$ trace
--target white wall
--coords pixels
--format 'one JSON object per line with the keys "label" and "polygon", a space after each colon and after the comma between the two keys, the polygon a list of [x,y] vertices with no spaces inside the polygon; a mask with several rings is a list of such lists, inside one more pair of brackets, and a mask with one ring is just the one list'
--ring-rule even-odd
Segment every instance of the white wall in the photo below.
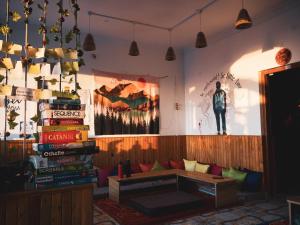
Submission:
{"label": "white wall", "polygon": [[133,57],[128,55],[130,42],[119,39],[115,39],[103,37],[95,37],[97,47],[96,54],[97,58],[95,59],[91,58],[91,53],[86,52],[85,55],[86,66],[80,71],[79,82],[83,84],[92,81],[89,87],[82,87],[91,89],[94,88],[93,79],[91,79],[92,69],[125,74],[148,75],[159,77],[169,76],[160,80],[160,130],[160,134],[165,135],[184,134],[185,128],[185,120],[184,107],[183,107],[178,111],[175,110],[175,102],[179,102],[181,106],[184,106],[184,88],[183,63],[182,52],[176,51],[177,60],[170,62],[164,60],[166,46],[162,46],[148,45],[138,42],[140,52],[140,56]]}
{"label": "white wall", "polygon": [[[215,38],[215,40],[208,40],[208,47],[204,49],[185,49],[184,56],[185,90],[186,112],[186,134],[216,134],[217,130],[214,114],[212,108],[212,95],[215,90],[215,80],[211,80],[218,73],[231,73],[234,77],[234,81],[227,79],[221,79],[222,87],[226,88],[228,99],[229,101],[226,115],[227,127],[227,133],[235,135],[261,135],[260,117],[259,94],[258,73],[262,70],[278,66],[275,61],[276,52],[282,47],[288,47],[292,52],[292,62],[300,61],[300,13],[300,5],[299,3],[281,12],[260,21],[254,21],[254,26],[250,29],[239,32],[235,31],[228,32],[220,38]],[[235,83],[238,79],[242,87],[240,89]],[[205,85],[211,81],[205,89]],[[203,92],[204,96],[200,96]]]}
{"label": "white wall", "polygon": [[[149,45],[138,42],[140,51],[140,55],[136,57],[128,56],[130,42],[120,39],[116,39],[104,37],[95,37],[97,47],[96,54],[97,58],[95,60],[89,52],[85,52],[85,61],[86,65],[80,69],[78,80],[82,89],[89,89],[91,94],[95,87],[92,69],[116,73],[139,75],[148,75],[160,77],[167,76],[166,78],[160,80],[160,135],[169,135],[184,134],[185,126],[185,120],[184,107],[177,111],[175,109],[175,101],[184,106],[184,87],[183,64],[183,51],[176,51],[177,57],[177,61],[169,62],[164,60],[165,52],[167,46],[163,46]],[[24,86],[24,75],[21,68],[12,71],[9,75],[9,84],[13,84],[17,86]],[[11,38],[15,43],[24,44],[24,25],[21,21],[18,25],[14,25],[14,32]],[[30,25],[29,42],[35,47],[41,47],[40,35],[38,36],[36,26]],[[85,122],[91,125],[90,137],[94,135],[93,120],[93,108],[91,107]],[[29,102],[27,119],[36,114],[36,107],[34,102]],[[28,87],[36,88],[36,83],[33,76],[29,76],[28,81]],[[18,125],[11,133],[16,133],[10,137],[18,137],[19,129]],[[59,43],[51,40],[50,47],[59,47]],[[23,120],[23,113],[15,120],[18,122]],[[0,132],[3,136],[4,125],[3,122],[0,127]],[[4,109],[0,106],[0,115],[4,117]],[[23,111],[23,104],[19,104],[21,108],[19,112]],[[50,89],[59,89],[57,85]],[[82,40],[85,36],[82,33]]]}

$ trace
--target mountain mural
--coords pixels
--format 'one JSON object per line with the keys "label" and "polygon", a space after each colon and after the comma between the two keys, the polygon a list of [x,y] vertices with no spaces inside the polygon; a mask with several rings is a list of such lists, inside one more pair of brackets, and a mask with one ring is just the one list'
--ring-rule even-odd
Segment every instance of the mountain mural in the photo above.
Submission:
{"label": "mountain mural", "polygon": [[125,83],[119,83],[114,86],[102,85],[98,88],[94,90],[95,126],[95,135],[114,134],[159,134],[159,99],[158,90],[152,90],[157,88],[147,89],[147,85],[143,85],[144,89],[140,87],[136,81]]}

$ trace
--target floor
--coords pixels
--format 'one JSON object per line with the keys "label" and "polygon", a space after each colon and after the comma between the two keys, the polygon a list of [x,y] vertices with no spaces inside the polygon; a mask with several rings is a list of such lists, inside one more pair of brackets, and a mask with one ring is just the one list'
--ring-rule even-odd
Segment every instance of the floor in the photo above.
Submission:
{"label": "floor", "polygon": [[[235,207],[233,208],[220,210],[212,212],[194,216],[186,219],[180,220],[175,221],[164,224],[167,225],[197,225],[201,224],[206,225],[215,225],[219,224],[226,225],[247,225],[270,224],[274,221],[280,221],[288,219],[288,207],[286,202],[281,200],[273,200],[271,201],[256,201],[250,202],[242,206]],[[95,206],[94,209],[94,225],[120,225],[111,217]]]}

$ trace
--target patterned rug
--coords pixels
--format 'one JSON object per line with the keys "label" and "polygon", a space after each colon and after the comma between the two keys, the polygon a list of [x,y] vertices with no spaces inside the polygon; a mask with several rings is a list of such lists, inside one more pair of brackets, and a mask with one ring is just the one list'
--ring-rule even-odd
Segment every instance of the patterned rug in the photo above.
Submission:
{"label": "patterned rug", "polygon": [[[286,201],[276,201],[257,201],[245,204],[246,205],[231,208],[229,209],[224,209],[198,215],[184,219],[178,220],[171,222],[163,223],[166,225],[228,225],[288,225],[288,207]],[[94,225],[122,225],[122,223],[119,223],[110,216],[100,209],[94,204]],[[141,225],[144,223],[140,223]]]}

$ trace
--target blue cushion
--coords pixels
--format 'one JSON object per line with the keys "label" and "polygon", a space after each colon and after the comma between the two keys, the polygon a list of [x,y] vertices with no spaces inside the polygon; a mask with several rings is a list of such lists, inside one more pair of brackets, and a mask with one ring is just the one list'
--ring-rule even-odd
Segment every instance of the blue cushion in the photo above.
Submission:
{"label": "blue cushion", "polygon": [[254,192],[258,192],[260,190],[262,182],[262,174],[261,172],[257,172],[246,169],[243,169],[242,171],[247,173],[246,179],[245,180],[243,184],[243,190],[245,191]]}

